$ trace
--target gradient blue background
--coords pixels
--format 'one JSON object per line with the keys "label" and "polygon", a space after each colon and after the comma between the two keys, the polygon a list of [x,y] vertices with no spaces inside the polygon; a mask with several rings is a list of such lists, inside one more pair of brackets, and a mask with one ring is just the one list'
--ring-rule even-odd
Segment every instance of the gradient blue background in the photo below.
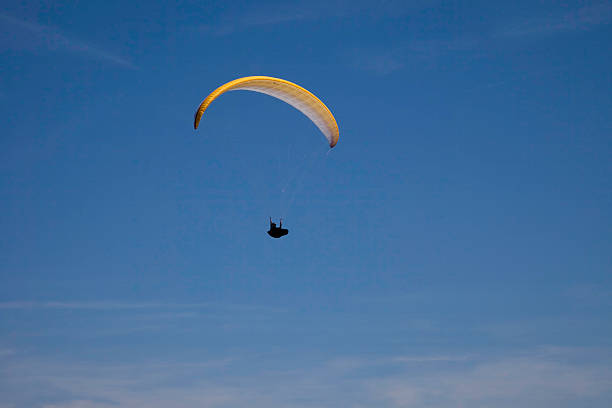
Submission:
{"label": "gradient blue background", "polygon": [[[372,2],[334,1],[287,2],[3,2],[0,19],[0,408],[200,407],[609,407],[612,403],[612,50],[611,1],[466,2],[425,0]],[[291,107],[263,95],[241,92],[226,94],[211,107],[196,133],[192,128],[193,112],[202,99],[220,84],[246,75],[271,75],[294,81],[318,95],[332,109],[340,127],[340,142],[330,153],[316,127]],[[266,236],[267,216],[284,216],[291,233],[279,241]],[[300,173],[287,193],[278,187]]]}

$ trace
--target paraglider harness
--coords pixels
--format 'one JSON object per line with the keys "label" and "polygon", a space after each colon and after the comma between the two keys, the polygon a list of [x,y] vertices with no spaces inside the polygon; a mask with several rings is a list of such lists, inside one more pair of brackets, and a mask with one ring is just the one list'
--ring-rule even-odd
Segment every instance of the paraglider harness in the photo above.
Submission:
{"label": "paraglider harness", "polygon": [[279,238],[288,234],[288,229],[286,229],[282,228],[282,219],[280,219],[280,224],[277,228],[276,223],[272,222],[271,216],[270,218],[270,228],[267,232],[271,237],[275,238]]}

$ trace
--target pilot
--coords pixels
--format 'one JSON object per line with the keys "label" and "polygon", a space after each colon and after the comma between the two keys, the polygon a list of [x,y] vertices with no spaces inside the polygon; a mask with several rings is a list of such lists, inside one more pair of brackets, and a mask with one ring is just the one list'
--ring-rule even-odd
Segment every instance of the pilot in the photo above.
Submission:
{"label": "pilot", "polygon": [[279,227],[276,226],[276,223],[272,222],[271,217],[270,218],[270,228],[267,232],[271,237],[275,238],[279,238],[288,234],[288,229],[286,229],[282,228],[282,219],[280,219]]}

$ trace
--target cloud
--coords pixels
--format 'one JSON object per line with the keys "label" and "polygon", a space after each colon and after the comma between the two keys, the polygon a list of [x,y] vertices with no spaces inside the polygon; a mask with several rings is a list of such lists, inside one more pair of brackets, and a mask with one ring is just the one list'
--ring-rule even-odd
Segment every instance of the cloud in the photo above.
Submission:
{"label": "cloud", "polygon": [[395,356],[391,357],[365,358],[360,358],[356,357],[332,359],[329,363],[329,367],[341,371],[355,370],[370,367],[389,367],[404,366],[412,364],[416,364],[466,362],[472,358],[467,355],[426,355]]}
{"label": "cloud", "polygon": [[579,284],[568,288],[564,291],[564,295],[571,301],[578,305],[608,305],[612,304],[612,290],[604,285],[588,284]]}
{"label": "cloud", "polygon": [[360,14],[364,14],[370,17],[385,15],[391,15],[395,17],[421,4],[429,4],[432,0],[421,0],[409,2],[398,0],[386,0],[378,3],[373,7],[371,2],[358,0],[308,0],[310,1],[301,0],[292,2],[279,2],[275,4],[257,4],[257,7],[246,9],[234,14],[228,14],[220,17],[213,23],[202,27],[217,35],[228,35],[238,31],[256,27],[270,26],[295,22],[311,21],[332,18],[343,18]]}
{"label": "cloud", "polygon": [[41,408],[108,408],[113,405],[105,402],[97,402],[85,400],[75,400],[67,403],[61,404],[60,405],[54,404],[44,404]]}
{"label": "cloud", "polygon": [[119,310],[131,310],[136,311],[141,310],[145,311],[152,310],[172,310],[168,313],[156,314],[156,316],[163,317],[194,317],[193,312],[186,311],[192,309],[200,309],[205,308],[212,310],[227,312],[247,313],[280,313],[284,310],[269,306],[231,303],[201,302],[197,303],[145,302],[131,302],[102,300],[100,301],[8,301],[0,302],[0,310],[85,310],[96,311]]}
{"label": "cloud", "polygon": [[475,364],[452,369],[431,371],[422,374],[410,373],[400,378],[391,378],[379,381],[373,387],[373,391],[387,402],[387,406],[400,408],[419,407],[500,407],[559,407],[584,406],[587,401],[607,401],[608,405],[612,400],[612,396],[609,392],[612,385],[612,370],[606,365],[586,361],[582,363],[569,360],[567,354],[551,356],[550,354],[532,353],[525,356],[486,359]]}
{"label": "cloud", "polygon": [[439,362],[450,362],[467,361],[470,357],[466,355],[459,355],[455,356],[451,355],[424,355],[422,356],[399,356],[392,359],[393,362],[402,363],[416,363]]}
{"label": "cloud", "polygon": [[612,375],[610,350],[580,349],[549,347],[544,349],[512,355],[467,358],[432,354],[410,356],[409,360],[436,364],[397,366],[397,361],[406,360],[405,356],[388,356],[383,358],[345,357],[317,363],[300,363],[287,370],[286,356],[278,357],[268,354],[264,357],[245,356],[205,361],[183,362],[164,361],[150,362],[124,362],[120,364],[73,362],[50,360],[15,359],[0,367],[0,392],[4,391],[6,401],[19,407],[27,394],[31,406],[62,408],[91,407],[191,407],[226,408],[239,406],[262,407],[323,408],[343,406],[358,408],[372,407],[393,408],[428,407],[432,408],[469,407],[542,407],[609,406],[612,401]]}
{"label": "cloud", "polygon": [[379,49],[356,48],[352,52],[351,59],[355,68],[366,71],[376,75],[387,75],[401,70],[418,60],[420,65],[423,60],[433,60],[441,56],[453,53],[458,53],[471,51],[482,45],[482,40],[477,37],[471,36],[462,36],[455,38],[447,39],[415,40],[408,43]]}
{"label": "cloud", "polygon": [[216,35],[222,36],[229,35],[237,31],[245,30],[250,28],[282,24],[299,21],[310,20],[327,17],[332,13],[333,7],[321,7],[323,4],[312,3],[308,5],[281,3],[282,4],[263,5],[259,5],[255,8],[248,8],[233,14],[226,14],[221,16],[213,23],[202,26],[204,30],[209,31]]}
{"label": "cloud", "polygon": [[106,62],[118,66],[131,69],[137,68],[131,62],[124,58],[75,38],[67,36],[54,27],[19,19],[5,14],[0,13],[0,25],[6,25],[9,30],[6,35],[15,47],[24,49],[35,48],[44,48],[48,50],[62,50],[78,54],[91,59]]}
{"label": "cloud", "polygon": [[360,47],[352,50],[349,58],[355,68],[378,75],[387,75],[403,69],[411,65],[414,61],[433,60],[449,54],[466,53],[497,47],[496,40],[503,39],[517,39],[523,37],[537,35],[552,35],[568,31],[588,30],[598,26],[610,23],[612,19],[612,3],[598,3],[564,13],[554,13],[541,17],[534,17],[520,21],[506,23],[500,28],[495,28],[477,33],[459,35],[455,37],[443,38],[425,38],[387,46],[383,49],[371,49]]}
{"label": "cloud", "polygon": [[65,408],[88,407],[107,407],[111,406],[126,407],[142,406],[155,407],[187,407],[191,406],[212,407],[221,402],[234,400],[232,395],[239,395],[234,390],[230,393],[225,386],[211,386],[212,381],[201,381],[196,378],[213,378],[216,372],[222,371],[231,363],[231,359],[223,359],[192,363],[171,362],[158,362],[119,364],[68,363],[64,361],[37,359],[23,359],[19,361],[13,361],[0,368],[0,393],[6,396],[5,400],[17,406],[27,406]]}
{"label": "cloud", "polygon": [[[267,328],[270,323],[284,314],[285,310],[268,306],[214,302],[188,303],[156,302],[131,302],[102,300],[81,302],[71,301],[10,301],[0,302],[0,311],[4,316],[20,317],[18,328],[13,331],[13,336],[28,338],[35,337],[70,337],[72,341],[87,341],[104,337],[137,336],[145,333],[198,332],[205,323],[209,329],[228,331],[241,331]],[[40,327],[41,321],[46,323]]]}
{"label": "cloud", "polygon": [[15,350],[11,349],[0,349],[0,358],[11,356],[16,354]]}
{"label": "cloud", "polygon": [[512,24],[500,30],[499,35],[507,37],[520,37],[534,35],[553,34],[568,31],[587,30],[597,26],[609,23],[612,19],[612,4],[608,3],[600,3],[582,7],[565,13],[557,13],[542,17],[536,17]]}
{"label": "cloud", "polygon": [[330,16],[330,8],[306,7],[299,7],[283,4],[274,6],[260,7],[245,10],[235,15],[227,15],[222,17],[213,24],[205,25],[202,28],[216,35],[223,36],[229,35],[235,32],[257,27],[270,26],[308,20],[313,20]]}
{"label": "cloud", "polygon": [[134,302],[135,303],[125,302],[103,301],[77,302],[55,301],[40,302],[26,301],[11,301],[7,302],[0,302],[0,309],[14,309],[18,310],[39,309],[95,310],[109,310],[132,309],[149,309],[172,308],[198,308],[210,306],[212,304],[206,303],[188,303],[184,304],[176,303]]}
{"label": "cloud", "polygon": [[405,64],[404,58],[400,55],[394,55],[397,53],[390,53],[390,52],[379,54],[371,54],[365,58],[361,52],[355,52],[355,55],[353,59],[353,66],[358,69],[366,71],[378,75],[387,75],[404,68]]}

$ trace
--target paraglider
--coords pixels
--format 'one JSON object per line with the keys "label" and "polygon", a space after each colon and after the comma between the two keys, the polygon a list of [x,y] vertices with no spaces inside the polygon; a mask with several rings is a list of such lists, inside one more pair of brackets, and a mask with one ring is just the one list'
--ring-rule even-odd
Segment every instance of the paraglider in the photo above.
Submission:
{"label": "paraglider", "polygon": [[[194,129],[197,129],[203,115],[212,102],[225,92],[239,90],[246,90],[266,94],[281,100],[294,107],[310,119],[324,135],[331,149],[337,144],[339,137],[339,129],[336,121],[332,113],[322,101],[306,89],[296,84],[283,79],[265,76],[248,76],[231,81],[217,88],[204,99],[196,111],[194,118]],[[273,238],[279,238],[288,234],[288,230],[282,227],[282,218],[279,227],[270,219],[270,230],[266,232]]]}
{"label": "paraglider", "polygon": [[282,228],[282,219],[280,219],[280,223],[278,228],[276,225],[276,223],[272,222],[271,216],[270,218],[270,230],[266,232],[272,237],[275,238],[279,238],[288,234],[288,229],[286,229]]}

